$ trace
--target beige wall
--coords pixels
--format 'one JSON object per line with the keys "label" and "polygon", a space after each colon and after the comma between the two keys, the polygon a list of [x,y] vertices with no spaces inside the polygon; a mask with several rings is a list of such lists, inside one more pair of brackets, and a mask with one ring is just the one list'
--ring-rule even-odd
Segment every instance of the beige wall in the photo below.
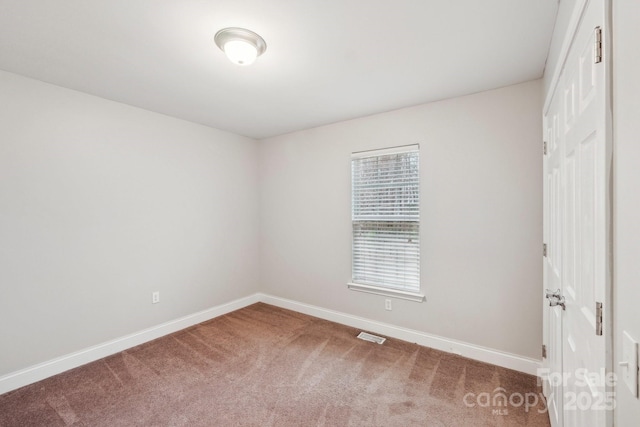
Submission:
{"label": "beige wall", "polygon": [[[615,341],[614,356],[615,366],[621,359],[621,339],[623,331],[627,331],[636,341],[640,341],[640,147],[640,54],[638,48],[640,44],[640,2],[633,0],[617,0],[612,2],[613,6],[613,104],[614,130],[614,168],[615,172],[614,197],[614,257],[614,315]],[[640,400],[635,398],[621,379],[621,370],[617,367],[618,376],[616,420],[616,426],[636,426],[640,421]]]}
{"label": "beige wall", "polygon": [[[257,215],[257,143],[253,140],[0,71],[0,271],[0,376],[41,362],[254,293],[258,290]],[[151,293],[157,289],[161,294],[161,303],[151,305]]]}
{"label": "beige wall", "polygon": [[[312,129],[260,141],[260,209],[261,281],[264,291],[281,297],[536,359],[540,358],[542,323],[540,306],[542,225],[541,117],[542,84],[541,80]],[[413,143],[421,144],[422,289],[428,299],[424,304],[394,299],[393,311],[384,311],[384,297],[347,290],[350,277],[351,246],[350,201],[350,152]]]}
{"label": "beige wall", "polygon": [[[541,340],[541,315],[539,306],[542,218],[540,150],[542,81],[537,81],[340,123],[257,142],[252,140],[0,71],[0,117],[0,291],[0,343],[12,351],[0,353],[0,376],[259,291],[538,360]],[[384,298],[347,290],[350,274],[350,152],[420,142],[422,161],[422,283],[426,303],[393,300],[393,311],[384,311]],[[151,305],[151,291],[161,291],[161,304]]]}

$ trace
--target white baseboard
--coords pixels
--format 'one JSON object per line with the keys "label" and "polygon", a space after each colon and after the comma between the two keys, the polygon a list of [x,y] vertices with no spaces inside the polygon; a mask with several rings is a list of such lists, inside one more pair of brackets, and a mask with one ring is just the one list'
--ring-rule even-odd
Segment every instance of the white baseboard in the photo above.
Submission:
{"label": "white baseboard", "polygon": [[242,308],[260,301],[261,294],[254,294],[247,297],[242,298],[189,315],[119,338],[41,363],[0,377],[0,394],[4,393],[41,380],[68,370],[136,346],[152,340]]}
{"label": "white baseboard", "polygon": [[338,323],[414,343],[446,352],[453,353],[472,359],[511,369],[533,375],[537,375],[537,371],[541,366],[541,361],[464,342],[429,334],[423,332],[376,321],[311,305],[265,294],[259,294],[260,301],[269,304]]}
{"label": "white baseboard", "polygon": [[257,293],[218,306],[189,315],[119,338],[41,363],[0,377],[0,394],[13,390],[133,347],[166,335],[259,302],[265,303],[353,327],[414,343],[439,350],[456,354],[473,359],[537,376],[537,370],[541,365],[541,361],[429,334],[423,332],[376,321],[262,293]]}

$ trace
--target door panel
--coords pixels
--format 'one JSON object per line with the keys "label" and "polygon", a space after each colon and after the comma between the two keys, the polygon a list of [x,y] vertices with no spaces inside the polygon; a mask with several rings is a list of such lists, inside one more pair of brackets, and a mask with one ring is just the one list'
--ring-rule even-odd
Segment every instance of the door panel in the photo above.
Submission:
{"label": "door panel", "polygon": [[[604,25],[604,4],[600,1],[591,1],[585,10],[564,69],[565,84],[578,88],[577,99],[578,107],[573,124],[564,135],[565,151],[562,168],[565,182],[565,246],[572,246],[574,250],[566,250],[564,264],[566,270],[571,265],[578,266],[574,280],[570,281],[565,274],[563,284],[566,300],[566,310],[563,321],[563,334],[565,338],[563,349],[563,369],[570,375],[564,391],[565,395],[564,417],[566,426],[605,426],[604,397],[606,389],[596,381],[595,377],[580,378],[578,372],[600,373],[606,365],[604,336],[596,334],[596,302],[603,302],[606,284],[606,260],[604,255],[606,228],[606,151],[604,63],[595,64],[594,53],[596,38],[595,29]],[[569,398],[573,401],[571,405],[567,405]]]}
{"label": "door panel", "polygon": [[607,150],[605,96],[606,92],[604,63],[595,63],[596,27],[604,28],[604,0],[590,0],[585,8],[558,81],[554,96],[545,115],[548,136],[553,147],[544,159],[545,240],[549,246],[545,263],[545,287],[552,290],[560,289],[567,309],[557,306],[546,309],[548,356],[547,366],[552,374],[562,372],[566,379],[548,390],[548,403],[552,426],[579,427],[604,426],[606,422],[606,389],[601,383],[606,365],[605,340],[603,335],[596,334],[597,316],[596,303],[600,302],[609,307],[605,298],[608,280],[607,239]]}

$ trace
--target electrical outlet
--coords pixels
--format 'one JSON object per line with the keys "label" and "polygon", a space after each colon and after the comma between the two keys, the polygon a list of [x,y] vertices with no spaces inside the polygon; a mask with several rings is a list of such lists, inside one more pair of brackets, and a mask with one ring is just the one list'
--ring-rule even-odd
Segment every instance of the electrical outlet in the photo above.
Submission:
{"label": "electrical outlet", "polygon": [[390,311],[392,310],[392,304],[390,299],[385,299],[385,310]]}
{"label": "electrical outlet", "polygon": [[159,291],[156,291],[152,293],[152,304],[155,304],[160,302],[160,296]]}

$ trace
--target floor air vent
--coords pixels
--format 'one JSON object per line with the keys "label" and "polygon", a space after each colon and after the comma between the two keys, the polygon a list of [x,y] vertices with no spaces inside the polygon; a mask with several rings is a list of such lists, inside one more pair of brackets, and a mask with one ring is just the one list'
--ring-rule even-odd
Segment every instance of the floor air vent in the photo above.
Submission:
{"label": "floor air vent", "polygon": [[386,339],[386,338],[381,337],[364,332],[360,332],[360,334],[356,337],[358,338],[366,341],[373,342],[379,344],[383,344]]}

